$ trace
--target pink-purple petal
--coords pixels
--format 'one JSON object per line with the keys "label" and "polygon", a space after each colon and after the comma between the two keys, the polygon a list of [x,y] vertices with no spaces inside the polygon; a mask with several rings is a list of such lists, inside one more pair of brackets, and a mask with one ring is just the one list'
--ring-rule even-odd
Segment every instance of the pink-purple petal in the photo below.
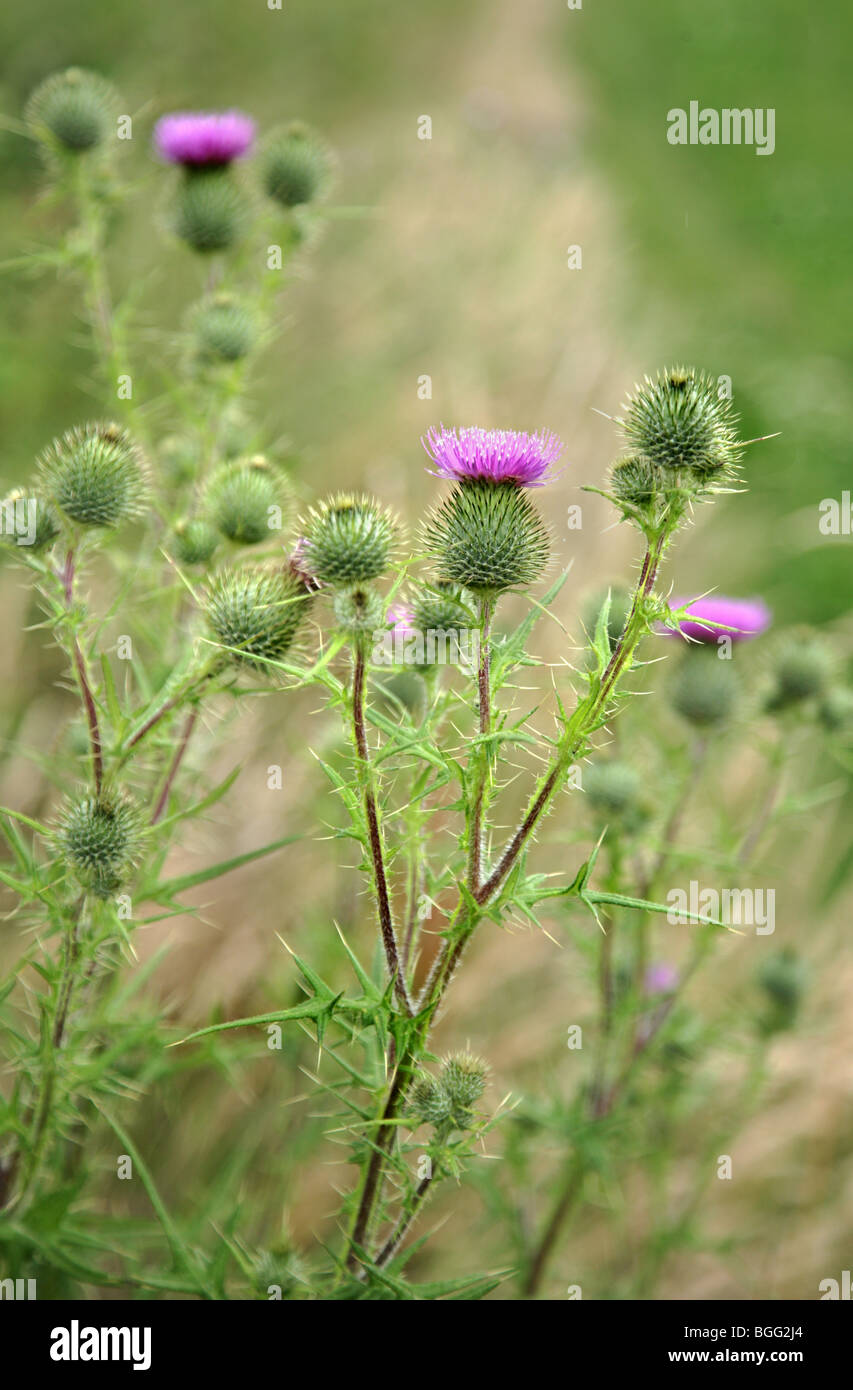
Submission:
{"label": "pink-purple petal", "polygon": [[460,480],[484,480],[497,483],[511,482],[524,487],[542,486],[553,478],[552,466],[560,456],[564,445],[554,434],[547,432],[530,433],[472,427],[455,430],[443,427],[429,430],[421,442],[435,466],[434,472],[437,476]]}
{"label": "pink-purple petal", "polygon": [[[740,599],[723,596],[710,595],[689,604],[688,617],[680,621],[679,630],[685,636],[704,643],[716,643],[721,636],[729,636],[732,641],[748,640],[762,634],[769,627],[772,615],[766,604],[760,599]],[[674,611],[685,606],[686,600],[670,600],[670,608]],[[661,629],[665,635],[677,635],[670,629]]]}
{"label": "pink-purple petal", "polygon": [[255,124],[249,117],[240,112],[232,110],[224,112],[178,112],[163,117],[155,126],[154,143],[159,155],[169,162],[192,167],[221,166],[245,155],[251,147],[255,134]]}

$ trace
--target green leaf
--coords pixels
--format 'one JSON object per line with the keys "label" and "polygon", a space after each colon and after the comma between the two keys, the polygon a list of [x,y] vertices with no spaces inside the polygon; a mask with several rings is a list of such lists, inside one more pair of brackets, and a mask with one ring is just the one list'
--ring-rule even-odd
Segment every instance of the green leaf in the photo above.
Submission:
{"label": "green leaf", "polygon": [[139,892],[140,901],[148,900],[163,902],[171,902],[176,895],[198,885],[220,877],[244,865],[269,855],[290,844],[300,841],[304,836],[292,835],[273,842],[267,845],[186,875],[179,876],[151,886],[145,885]]}
{"label": "green leaf", "polygon": [[276,1023],[289,1022],[307,1018],[315,1018],[327,1008],[326,1003],[315,996],[294,1007],[286,1010],[273,1011],[265,1014],[217,1023],[192,1032],[169,1046],[174,1047],[214,1034],[243,1027],[260,1026]]}
{"label": "green leaf", "polygon": [[114,729],[120,738],[124,736],[126,721],[121,711],[109,658],[107,654],[102,652],[100,656],[104,687],[104,694],[109,715]]}
{"label": "green leaf", "polygon": [[92,1103],[117,1136],[124,1150],[131,1158],[166,1237],[176,1263],[197,1280],[199,1291],[211,1298],[212,1292],[205,1274],[199,1267],[197,1259],[185,1242],[163,1203],[152,1177],[136,1146],[125,1129],[93,1098]]}

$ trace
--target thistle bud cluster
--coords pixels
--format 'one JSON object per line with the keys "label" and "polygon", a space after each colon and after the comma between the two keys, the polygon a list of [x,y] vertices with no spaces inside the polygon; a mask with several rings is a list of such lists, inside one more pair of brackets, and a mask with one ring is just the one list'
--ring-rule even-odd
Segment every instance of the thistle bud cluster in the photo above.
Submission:
{"label": "thistle bud cluster", "polygon": [[731,660],[720,660],[713,649],[688,653],[676,670],[668,686],[669,699],[676,712],[690,724],[702,731],[722,725],[731,719],[736,711],[741,692],[740,682]]}
{"label": "thistle bud cluster", "polygon": [[225,649],[224,656],[233,663],[269,673],[271,665],[281,660],[292,646],[310,605],[310,591],[291,565],[246,566],[217,574],[209,584],[204,599],[204,609],[209,629],[218,643]]}
{"label": "thistle bud cluster", "polygon": [[333,165],[331,153],[318,135],[302,122],[293,122],[284,129],[272,132],[268,138],[261,160],[263,184],[268,196],[286,208],[290,209],[316,201],[326,190],[330,181]]}
{"label": "thistle bud cluster", "polygon": [[446,1139],[454,1130],[467,1131],[477,1122],[474,1107],[484,1092],[488,1077],[488,1067],[484,1062],[468,1053],[458,1053],[446,1059],[437,1077],[424,1074],[418,1079],[413,1087],[410,1106],[412,1115],[418,1122],[432,1125],[440,1142]]}
{"label": "thistle bud cluster", "polygon": [[45,498],[67,521],[83,527],[114,528],[141,515],[147,502],[148,490],[147,470],[141,451],[126,430],[114,423],[95,423],[68,431],[45,450],[38,461],[39,485]]}
{"label": "thistle bud cluster", "polygon": [[194,311],[192,323],[192,335],[197,356],[202,363],[234,363],[244,358],[251,352],[256,340],[256,327],[254,317],[248,307],[233,295],[220,294],[203,301]]}
{"label": "thistle bud cluster", "polygon": [[612,759],[593,762],[583,773],[583,790],[588,803],[598,816],[629,831],[637,829],[645,817],[645,810],[642,778],[634,766],[621,760]]}
{"label": "thistle bud cluster", "polygon": [[26,119],[35,136],[41,140],[51,156],[64,155],[73,159],[103,145],[112,132],[118,107],[116,94],[110,84],[98,75],[79,68],[72,68],[47,78],[31,95],[25,113]]}
{"label": "thistle bud cluster", "polygon": [[716,383],[692,368],[666,368],[654,378],[646,377],[625,402],[619,424],[630,453],[612,465],[608,494],[626,516],[648,534],[674,529],[692,501],[707,499],[733,481],[743,447],[738,440],[734,413],[729,399],[721,395]]}
{"label": "thistle bud cluster", "polygon": [[205,493],[205,508],[210,521],[220,534],[236,544],[255,545],[270,538],[271,531],[280,530],[290,506],[290,492],[286,481],[264,456],[257,455],[245,461],[224,464],[213,474]]}
{"label": "thistle bud cluster", "polygon": [[61,815],[54,836],[56,846],[83,887],[99,898],[112,897],[124,884],[135,866],[141,846],[143,830],[138,808],[123,795],[68,799]]}

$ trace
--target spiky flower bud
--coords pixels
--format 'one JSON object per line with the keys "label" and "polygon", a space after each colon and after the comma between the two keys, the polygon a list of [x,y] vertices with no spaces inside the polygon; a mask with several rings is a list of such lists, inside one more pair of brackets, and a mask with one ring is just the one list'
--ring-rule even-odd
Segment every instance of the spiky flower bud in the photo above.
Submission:
{"label": "spiky flower bud", "polygon": [[26,118],[32,130],[52,148],[59,148],[73,154],[79,154],[101,144],[109,134],[117,106],[116,96],[110,84],[96,74],[77,68],[72,68],[48,78],[33,92],[26,109]]}
{"label": "spiky flower bud", "polygon": [[540,578],[547,563],[549,552],[548,533],[539,513],[523,489],[514,482],[493,482],[475,479],[457,485],[450,495],[430,516],[423,530],[424,546],[443,578],[461,585],[481,598],[493,598],[509,589],[529,584]]}
{"label": "spiky flower bud", "polygon": [[222,535],[239,544],[253,545],[270,538],[272,532],[280,529],[289,500],[289,494],[283,479],[262,456],[257,455],[245,463],[222,465],[211,478],[206,493],[206,503],[211,519]]}
{"label": "spiky flower bud", "polygon": [[449,1056],[445,1061],[441,1074],[441,1082],[450,1098],[454,1121],[460,1129],[469,1127],[471,1108],[481,1097],[485,1089],[488,1077],[488,1067],[485,1062],[469,1053],[457,1053]]}
{"label": "spiky flower bud", "polygon": [[193,317],[193,336],[199,356],[204,360],[219,362],[235,362],[245,357],[251,350],[255,342],[256,332],[253,316],[240,301],[229,295],[218,295],[199,306]]}
{"label": "spiky flower bud", "polygon": [[724,723],[733,715],[740,692],[739,682],[732,668],[732,661],[720,659],[709,650],[705,652],[696,651],[687,656],[678,669],[668,690],[672,705],[685,720],[701,729]]}
{"label": "spiky flower bud", "polygon": [[356,587],[349,590],[337,590],[334,599],[334,611],[336,622],[341,629],[353,635],[372,633],[382,627],[384,619],[384,602],[381,595],[369,587]]}
{"label": "spiky flower bud", "polygon": [[227,169],[214,167],[186,170],[178,186],[174,215],[174,230],[179,237],[195,250],[203,254],[226,250],[236,243],[243,234],[247,220],[245,197]]}
{"label": "spiky flower bud", "polygon": [[116,893],[132,871],[137,859],[143,831],[140,814],[132,802],[124,796],[103,796],[69,800],[64,808],[55,834],[55,844],[69,864],[81,885],[99,897],[106,898]]}
{"label": "spiky flower bud", "polygon": [[46,548],[55,540],[60,531],[59,519],[50,504],[42,498],[29,495],[21,487],[9,493],[0,503],[0,519],[3,537],[34,553]]}
{"label": "spiky flower bud", "polygon": [[115,527],[138,516],[143,511],[147,492],[146,474],[141,452],[128,433],[118,424],[93,423],[67,432],[44,452],[38,463],[42,485],[50,500],[72,521],[85,526]]}
{"label": "spiky flower bud", "polygon": [[471,626],[475,623],[475,616],[465,601],[463,588],[451,581],[438,580],[429,587],[420,589],[412,596],[412,616],[414,627],[422,632],[454,631]]}
{"label": "spiky flower bud", "polygon": [[205,596],[204,607],[209,626],[217,641],[230,650],[226,653],[230,660],[262,671],[270,669],[268,663],[281,660],[291,646],[309,607],[311,593],[289,567],[253,566],[221,573],[214,578]]}
{"label": "spiky flower bud", "polygon": [[288,208],[312,202],[324,192],[329,183],[332,167],[332,156],[321,138],[307,126],[295,121],[282,131],[272,134],[262,157],[263,182],[266,192],[273,199]]}
{"label": "spiky flower bud", "polygon": [[469,1130],[475,1122],[474,1106],[485,1090],[488,1076],[488,1067],[486,1063],[468,1053],[457,1053],[446,1058],[438,1078],[424,1074],[419,1077],[412,1089],[410,1106],[411,1112],[418,1122],[430,1124],[435,1128],[440,1139],[446,1139],[453,1130]]}
{"label": "spiky flower bud", "polygon": [[410,1106],[413,1116],[421,1123],[429,1124],[440,1130],[447,1128],[451,1120],[451,1100],[444,1087],[433,1077],[424,1075],[417,1080],[412,1088]]}
{"label": "spiky flower bud", "polygon": [[732,468],[739,458],[740,452],[735,426],[736,420],[729,400],[720,397],[717,384],[694,369],[677,368],[662,370],[655,379],[646,377],[624,404],[624,418],[619,421],[629,446],[645,460],[666,470],[688,470],[704,479]]}
{"label": "spiky flower bud", "polygon": [[599,815],[613,821],[621,822],[629,829],[642,819],[642,804],[643,784],[639,772],[630,764],[615,759],[593,762],[583,773],[583,789],[589,806]]}
{"label": "spiky flower bud", "polygon": [[774,673],[775,687],[769,702],[769,708],[776,711],[821,695],[826,690],[833,672],[832,654],[821,640],[807,636],[800,636],[785,643],[777,652]]}
{"label": "spiky flower bud", "polygon": [[820,702],[818,709],[818,716],[824,727],[830,732],[838,732],[853,726],[853,691],[845,687],[836,686],[827,690]]}
{"label": "spiky flower bud", "polygon": [[609,486],[611,493],[628,507],[644,510],[654,503],[664,489],[664,481],[660,469],[651,461],[640,456],[633,456],[616,462],[612,467]]}
{"label": "spiky flower bud", "polygon": [[181,520],[176,524],[173,534],[173,543],[176,556],[181,563],[190,565],[205,564],[210,560],[220,542],[219,533],[210,523],[202,518]]}
{"label": "spiky flower bud", "polygon": [[790,948],[784,948],[771,955],[758,971],[758,983],[766,998],[766,1009],[759,1021],[761,1031],[768,1035],[789,1029],[795,1022],[807,981],[805,965],[795,951]]}
{"label": "spiky flower bud", "polygon": [[322,583],[337,587],[351,587],[366,584],[379,577],[391,561],[396,528],[391,513],[369,498],[341,494],[324,502],[304,520],[304,555],[309,571]]}

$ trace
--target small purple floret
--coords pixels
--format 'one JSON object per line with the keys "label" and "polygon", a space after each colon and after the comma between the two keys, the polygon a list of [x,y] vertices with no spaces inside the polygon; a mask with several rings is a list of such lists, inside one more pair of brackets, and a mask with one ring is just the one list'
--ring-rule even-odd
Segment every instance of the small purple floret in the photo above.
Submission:
{"label": "small purple floret", "polygon": [[252,144],[255,133],[255,124],[249,117],[237,111],[228,111],[219,113],[187,112],[173,113],[162,118],[154,129],[154,145],[160,156],[169,162],[195,168],[223,166],[246,154]]}
{"label": "small purple floret", "polygon": [[644,975],[644,987],[646,995],[667,994],[675,990],[679,979],[677,970],[669,963],[664,961],[651,964]]}
{"label": "small purple floret", "polygon": [[401,638],[404,638],[418,634],[415,626],[414,613],[404,603],[396,602],[388,606],[386,619],[395,635]]}
{"label": "small purple floret", "polygon": [[426,451],[436,466],[434,471],[437,476],[461,480],[485,480],[497,483],[510,482],[522,487],[540,486],[554,478],[551,469],[563,450],[562,442],[553,434],[547,432],[527,433],[471,427],[454,430],[443,427],[430,430],[422,441]]}
{"label": "small purple floret", "polygon": [[[761,599],[744,600],[722,596],[711,595],[695,600],[689,607],[690,618],[681,620],[679,627],[682,635],[704,643],[716,643],[721,636],[729,636],[732,641],[748,640],[761,634],[770,626],[771,612]],[[684,600],[671,600],[670,607],[674,610],[684,606]],[[678,635],[670,629],[663,629],[667,636]],[[722,626],[712,627],[708,623],[714,623]]]}

